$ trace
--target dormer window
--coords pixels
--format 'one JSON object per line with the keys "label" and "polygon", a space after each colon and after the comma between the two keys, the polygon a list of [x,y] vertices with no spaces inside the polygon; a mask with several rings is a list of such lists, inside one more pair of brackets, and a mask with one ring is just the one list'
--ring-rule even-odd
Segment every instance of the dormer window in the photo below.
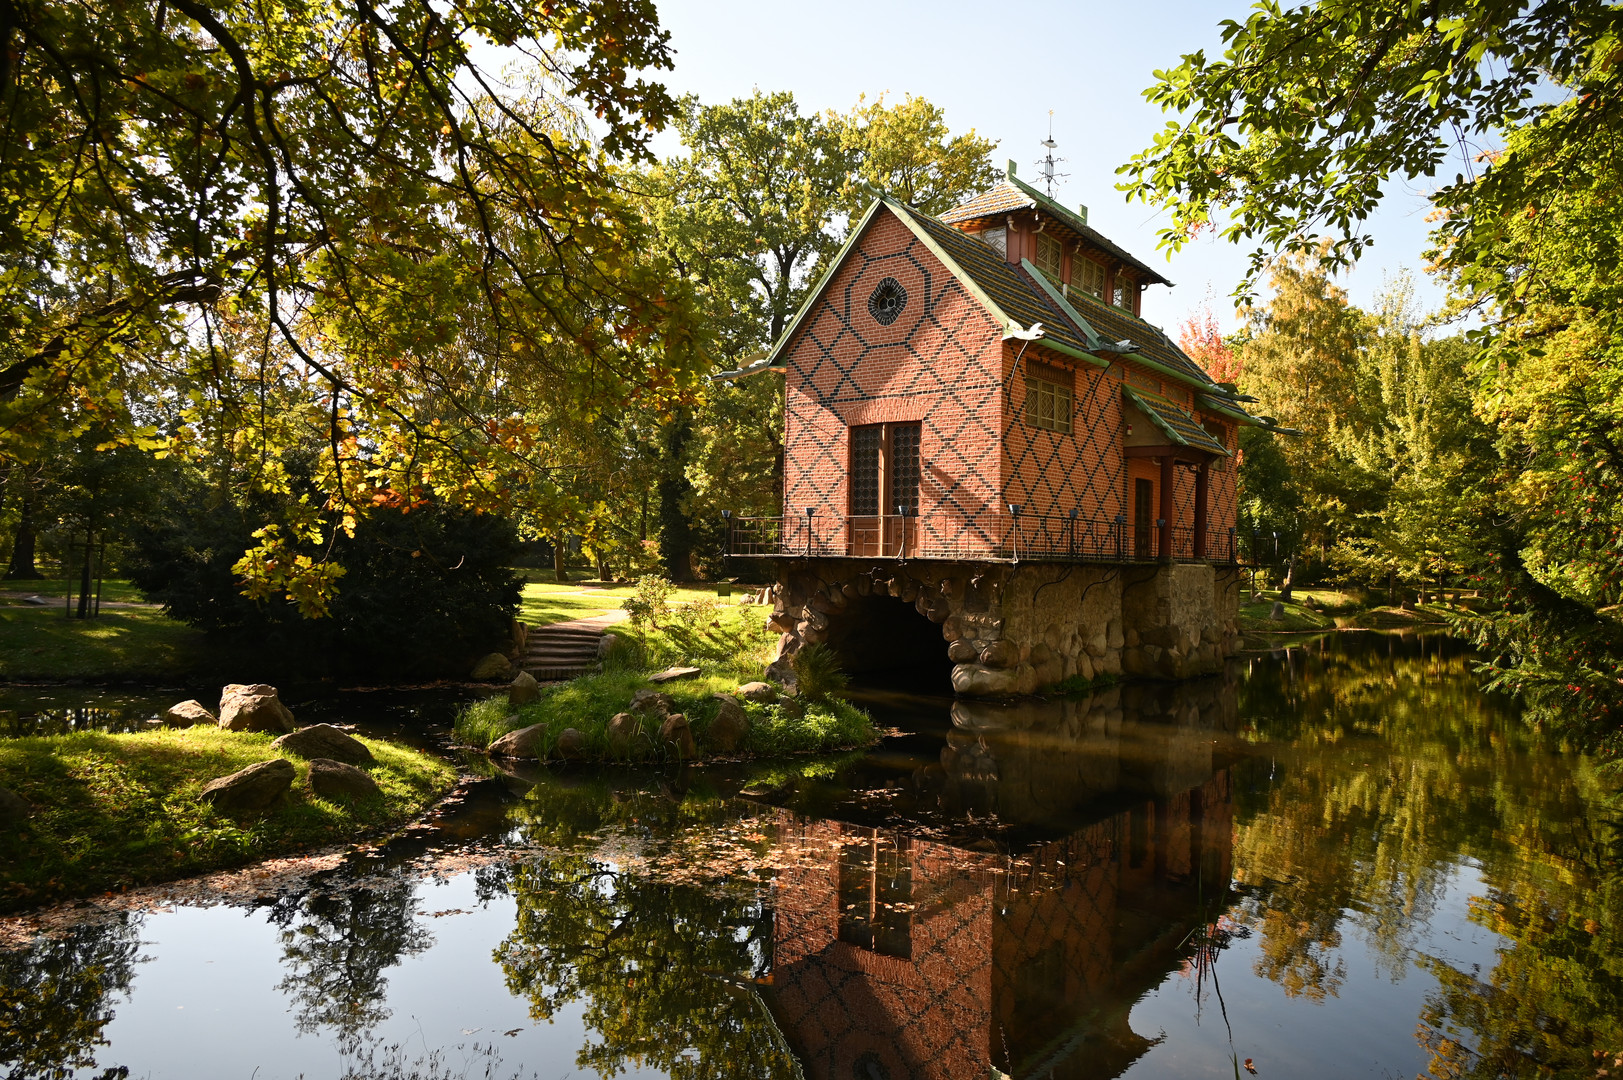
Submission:
{"label": "dormer window", "polygon": [[979,234],[982,240],[1002,257],[1007,257],[1007,229],[1003,225],[993,228],[988,228]]}
{"label": "dormer window", "polygon": [[1136,291],[1136,287],[1133,282],[1124,275],[1118,273],[1115,280],[1112,301],[1115,306],[1132,312],[1134,308],[1134,295]]}
{"label": "dormer window", "polygon": [[1034,264],[1055,284],[1061,283],[1062,257],[1062,244],[1056,239],[1046,234],[1038,234]]}
{"label": "dormer window", "polygon": [[1105,298],[1105,271],[1102,265],[1090,259],[1078,256],[1073,262],[1073,283],[1086,292],[1102,300]]}

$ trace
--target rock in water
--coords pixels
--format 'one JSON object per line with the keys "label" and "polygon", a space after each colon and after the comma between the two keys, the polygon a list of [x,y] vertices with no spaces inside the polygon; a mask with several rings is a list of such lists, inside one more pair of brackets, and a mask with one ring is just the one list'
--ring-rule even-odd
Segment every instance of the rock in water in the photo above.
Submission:
{"label": "rock in water", "polygon": [[492,652],[480,659],[470,673],[470,678],[477,681],[490,681],[507,679],[513,674],[513,666],[508,657],[501,653]]}
{"label": "rock in water", "polygon": [[277,688],[264,684],[230,684],[223,688],[218,723],[221,728],[232,731],[267,732],[290,732],[295,726],[293,714],[280,702]]}
{"label": "rock in water", "polygon": [[509,704],[519,706],[532,703],[539,700],[540,696],[539,683],[528,671],[520,671],[511,682],[509,688]]}
{"label": "rock in water", "polygon": [[314,758],[309,763],[309,780],[312,792],[321,798],[340,799],[367,798],[381,795],[381,791],[375,780],[365,772],[350,764],[326,758]]}
{"label": "rock in water", "polygon": [[695,756],[696,750],[691,730],[684,715],[680,713],[667,716],[661,727],[660,735],[663,743],[682,760],[689,760]]}
{"label": "rock in water", "polygon": [[217,724],[217,717],[197,700],[187,700],[171,707],[163,713],[161,718],[164,726],[174,728],[182,728],[205,724]]}
{"label": "rock in water", "polygon": [[541,758],[541,748],[546,732],[546,724],[536,724],[506,734],[491,744],[488,752],[494,756],[535,760]]}
{"label": "rock in water", "polygon": [[746,701],[761,703],[771,703],[777,699],[777,693],[771,684],[759,681],[744,684],[738,688],[737,696]]}
{"label": "rock in water", "polygon": [[330,724],[312,725],[273,740],[272,747],[283,749],[308,759],[323,758],[347,763],[356,766],[370,766],[376,763],[374,757],[364,744]]}
{"label": "rock in water", "polygon": [[707,730],[707,741],[720,753],[731,753],[742,743],[749,730],[749,720],[740,702],[730,695],[718,694],[720,709],[717,716]]}
{"label": "rock in water", "polygon": [[629,756],[635,742],[642,735],[642,726],[639,717],[629,712],[621,712],[611,718],[607,727],[607,731],[611,754],[615,757],[622,758]]}
{"label": "rock in water", "polygon": [[0,786],[0,827],[11,828],[21,825],[31,814],[31,807],[27,800],[9,789]]}
{"label": "rock in water", "polygon": [[556,746],[559,756],[570,761],[579,760],[585,756],[587,745],[586,735],[578,729],[572,728],[566,728],[560,734]]}
{"label": "rock in water", "polygon": [[296,769],[290,761],[282,758],[253,764],[235,773],[212,780],[202,788],[199,798],[227,814],[253,813],[267,809],[278,801],[289,791],[296,776]]}

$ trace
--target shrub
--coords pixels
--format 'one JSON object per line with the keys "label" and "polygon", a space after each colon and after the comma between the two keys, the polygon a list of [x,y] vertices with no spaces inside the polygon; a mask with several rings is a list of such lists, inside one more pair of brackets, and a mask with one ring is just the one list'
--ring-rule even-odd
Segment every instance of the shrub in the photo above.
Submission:
{"label": "shrub", "polygon": [[640,630],[652,627],[657,629],[670,613],[669,598],[674,588],[669,580],[657,575],[647,575],[639,580],[633,596],[625,600],[622,606],[627,613],[633,626]]}
{"label": "shrub", "polygon": [[822,701],[845,687],[849,680],[841,668],[836,653],[824,643],[817,643],[803,648],[795,654],[791,662],[796,678],[798,694],[810,701]]}

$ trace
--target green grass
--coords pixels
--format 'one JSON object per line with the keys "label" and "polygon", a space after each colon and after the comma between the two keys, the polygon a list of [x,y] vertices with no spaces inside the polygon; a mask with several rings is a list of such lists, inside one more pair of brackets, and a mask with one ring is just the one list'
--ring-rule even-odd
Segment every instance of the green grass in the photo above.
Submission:
{"label": "green grass", "polygon": [[[69,585],[59,578],[38,580],[17,580],[9,579],[0,581],[0,597],[7,596],[21,597],[35,595],[51,600],[59,612],[63,609]],[[122,579],[104,579],[101,584],[101,599],[105,602],[145,602],[145,598],[130,581]],[[74,577],[72,585],[76,602],[79,581]],[[92,581],[92,596],[95,587]]]}
{"label": "green grass", "polygon": [[[546,724],[542,753],[553,757],[558,737],[567,728],[577,728],[586,736],[588,759],[612,759],[606,726],[615,714],[625,711],[637,690],[653,686],[643,672],[613,671],[579,678],[543,690],[541,701],[515,709],[503,695],[471,704],[459,715],[455,730],[462,743],[482,748],[509,731],[537,724]],[[782,704],[743,703],[751,728],[735,756],[771,757],[810,752],[827,752],[869,745],[877,739],[877,732],[866,713],[842,699],[804,704],[804,714]],[[738,678],[720,674],[705,674],[655,687],[672,698],[676,710],[685,716],[704,757],[708,730],[721,706],[713,695],[737,691]],[[630,760],[659,760],[667,756],[654,730],[647,730],[647,737],[633,743]]]}
{"label": "green grass", "polygon": [[[589,617],[620,609],[624,601],[635,593],[636,585],[611,585],[591,581],[553,582],[548,574],[546,580],[539,580],[536,571],[528,571],[530,577],[523,589],[519,619],[533,626]],[[674,605],[704,599],[718,599],[716,585],[678,587],[669,600]],[[742,591],[734,591],[731,597],[719,600],[724,606],[734,607]]]}
{"label": "green grass", "polygon": [[300,770],[286,803],[257,819],[234,820],[196,798],[207,781],[276,756],[269,734],[229,733],[214,726],[121,734],[88,732],[0,741],[0,783],[34,803],[34,813],[22,829],[0,833],[0,910],[13,910],[50,901],[222,869],[353,838],[362,832],[406,822],[456,781],[456,769],[435,757],[377,740],[362,739],[378,761],[371,771],[383,796],[347,804],[318,799],[309,791],[304,760],[284,753]]}
{"label": "green grass", "polygon": [[206,634],[167,617],[155,608],[104,608],[97,619],[66,618],[60,607],[0,606],[0,680],[118,677],[146,679],[175,679],[204,668],[212,651]]}

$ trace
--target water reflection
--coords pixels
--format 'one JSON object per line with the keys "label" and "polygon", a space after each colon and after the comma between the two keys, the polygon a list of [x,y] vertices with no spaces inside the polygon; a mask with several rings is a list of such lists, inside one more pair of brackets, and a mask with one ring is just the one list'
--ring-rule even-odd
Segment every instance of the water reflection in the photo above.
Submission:
{"label": "water reflection", "polygon": [[[609,1076],[877,1078],[1235,1076],[1249,1056],[1269,1075],[1592,1076],[1594,1050],[1623,1051],[1623,842],[1611,779],[1524,729],[1509,702],[1480,695],[1458,644],[1337,636],[1198,684],[1126,687],[1084,699],[1001,707],[944,701],[880,716],[915,729],[865,757],[668,773],[574,770],[497,778],[436,836],[419,838],[234,921],[216,921],[205,943],[162,944],[177,915],[158,912],[77,930],[0,957],[0,1076],[211,1075],[199,1029],[180,1029],[179,985],[232,1004],[208,1019],[216,1040],[258,1039],[229,1062],[260,1075],[331,1075],[381,1044],[448,1053],[461,1033],[498,1031],[506,1069]],[[441,885],[392,861],[436,844],[458,852],[501,845]],[[271,970],[260,986],[207,982],[214,972]],[[204,950],[219,967],[183,967]]]}

